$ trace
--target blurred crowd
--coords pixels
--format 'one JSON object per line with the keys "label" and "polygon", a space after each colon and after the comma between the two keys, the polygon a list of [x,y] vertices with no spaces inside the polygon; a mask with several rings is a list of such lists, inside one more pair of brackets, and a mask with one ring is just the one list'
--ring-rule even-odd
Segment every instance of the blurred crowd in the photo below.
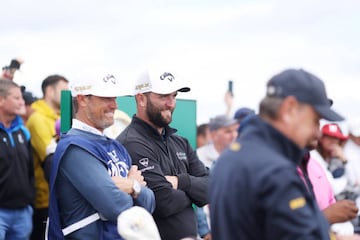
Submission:
{"label": "blurred crowd", "polygon": [[[114,99],[119,95],[116,91],[116,78],[109,74],[98,83],[73,83],[61,74],[48,75],[41,83],[42,97],[36,97],[23,86],[16,85],[14,77],[24,61],[20,59],[12,59],[9,64],[3,67],[0,79],[0,239],[30,239],[34,240],[63,238],[76,239],[206,239],[274,239],[275,235],[289,240],[298,235],[305,239],[359,239],[360,221],[358,210],[360,206],[360,118],[344,119],[328,113],[334,100],[322,93],[321,80],[309,73],[299,70],[281,73],[268,83],[266,99],[255,110],[245,106],[234,110],[232,82],[224,97],[225,109],[223,114],[214,114],[208,122],[197,125],[196,149],[192,149],[187,140],[176,135],[176,130],[169,127],[177,93],[189,92],[190,88],[177,83],[175,76],[171,72],[144,73],[135,87],[137,113],[131,118],[118,109]],[[74,112],[73,127],[64,138],[60,137],[61,90],[71,90]],[[303,82],[307,80],[317,92],[310,96],[302,93]],[[294,91],[288,83],[293,77],[299,91]],[[104,159],[102,148],[106,149],[108,160]],[[279,199],[288,200],[287,209]],[[290,164],[284,162],[292,157],[296,159]],[[304,119],[299,119],[305,111],[309,111]],[[73,161],[80,158],[91,159],[87,161]],[[253,164],[257,166],[257,171],[252,173]],[[262,159],[269,157],[268,161],[262,165]],[[243,161],[243,165],[236,165],[238,161]],[[270,173],[276,180],[265,175]],[[311,105],[311,110],[302,110]],[[299,230],[293,230],[294,226],[299,226]],[[94,233],[105,234],[99,237]],[[281,185],[288,181],[290,185]],[[331,233],[325,237],[324,232]],[[288,82],[281,81],[286,77]]]}

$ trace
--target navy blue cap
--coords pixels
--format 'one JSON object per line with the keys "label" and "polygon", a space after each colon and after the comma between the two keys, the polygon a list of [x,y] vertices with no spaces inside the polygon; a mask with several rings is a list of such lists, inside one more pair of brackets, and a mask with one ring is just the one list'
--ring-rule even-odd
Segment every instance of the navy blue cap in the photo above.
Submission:
{"label": "navy blue cap", "polygon": [[235,112],[234,117],[236,119],[239,121],[240,121],[248,115],[252,115],[255,114],[255,111],[251,109],[246,107],[241,107],[243,108],[240,108]]}
{"label": "navy blue cap", "polygon": [[25,102],[25,105],[31,105],[34,101],[38,100],[38,98],[34,96],[33,95],[32,93],[28,91],[24,91],[22,94],[23,98]]}
{"label": "navy blue cap", "polygon": [[293,96],[300,102],[305,103],[311,105],[320,116],[325,119],[331,121],[341,121],[345,119],[330,108],[331,106],[328,98],[326,92],[325,87],[323,81],[314,75],[302,69],[288,69],[274,76],[268,81],[267,86],[267,91],[266,93],[268,97],[277,97],[284,98],[289,96]]}

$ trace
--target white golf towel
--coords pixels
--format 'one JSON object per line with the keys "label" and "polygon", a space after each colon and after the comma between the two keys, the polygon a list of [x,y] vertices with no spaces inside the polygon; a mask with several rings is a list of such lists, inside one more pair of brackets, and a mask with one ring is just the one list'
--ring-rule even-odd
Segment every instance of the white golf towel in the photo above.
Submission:
{"label": "white golf towel", "polygon": [[143,208],[138,206],[134,206],[129,209],[124,211],[118,216],[117,223],[117,228],[119,233],[124,239],[129,240],[161,240],[160,235],[154,220],[152,216],[148,211]]}

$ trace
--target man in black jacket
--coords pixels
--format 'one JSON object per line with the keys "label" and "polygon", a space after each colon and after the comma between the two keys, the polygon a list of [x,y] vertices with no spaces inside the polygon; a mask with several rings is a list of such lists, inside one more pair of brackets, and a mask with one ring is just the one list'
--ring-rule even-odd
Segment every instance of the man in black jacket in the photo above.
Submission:
{"label": "man in black jacket", "polygon": [[34,183],[34,172],[33,163],[30,140],[30,133],[25,127],[21,118],[19,115],[23,113],[24,106],[24,102],[20,88],[15,82],[6,80],[0,80],[0,239],[28,239],[32,230],[32,217],[33,209],[31,205],[33,204],[35,192]]}
{"label": "man in black jacket", "polygon": [[176,77],[174,73],[166,69],[158,70],[153,69],[142,74],[137,81],[135,88],[135,96],[137,111],[130,124],[120,135],[117,139],[123,144],[142,173],[148,185],[155,193],[156,207],[153,215],[163,240],[176,240],[187,237],[196,237],[197,231],[195,214],[192,205],[203,206],[207,203],[208,171],[199,159],[187,140],[175,134],[177,130],[169,127],[176,104],[176,97],[178,92],[189,92],[190,88],[183,86]]}

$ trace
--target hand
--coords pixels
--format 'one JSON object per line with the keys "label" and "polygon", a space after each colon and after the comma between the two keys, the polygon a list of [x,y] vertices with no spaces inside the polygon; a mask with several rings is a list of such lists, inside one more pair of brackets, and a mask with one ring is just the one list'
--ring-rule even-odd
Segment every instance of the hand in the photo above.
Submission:
{"label": "hand", "polygon": [[211,240],[212,238],[211,233],[208,233],[201,239],[206,240]]}
{"label": "hand", "polygon": [[176,176],[165,176],[166,180],[171,183],[171,184],[173,188],[173,189],[177,189],[178,187],[178,177]]}
{"label": "hand", "polygon": [[354,235],[336,235],[336,239],[339,240],[360,240],[360,235],[356,234],[352,234]]}
{"label": "hand", "polygon": [[146,181],[145,183],[144,178],[136,165],[132,165],[129,170],[127,178],[126,178],[119,176],[113,176],[112,179],[115,184],[120,190],[125,192],[131,195],[133,193],[134,189],[133,190],[134,180],[136,180],[142,186],[146,186]]}
{"label": "hand", "polygon": [[331,157],[337,158],[341,160],[344,164],[346,161],[346,159],[344,154],[343,149],[340,145],[336,145],[334,146],[333,147],[333,148],[331,152]]}
{"label": "hand", "polygon": [[233,102],[233,98],[234,98],[232,94],[231,93],[227,91],[225,94],[224,100],[226,105],[226,115],[229,116],[232,108]]}
{"label": "hand", "polygon": [[356,217],[357,215],[358,209],[353,201],[344,199],[346,200],[341,200],[331,205],[323,210],[323,212],[330,224],[344,222],[352,219]]}
{"label": "hand", "polygon": [[138,170],[138,166],[136,165],[132,165],[128,173],[128,178],[133,179],[138,181],[140,185],[145,186],[146,186],[147,183],[144,181],[144,177],[143,177],[141,172],[142,171]]}
{"label": "hand", "polygon": [[47,156],[54,153],[56,149],[57,145],[56,139],[54,137],[48,145],[47,144],[46,151],[46,156]]}
{"label": "hand", "polygon": [[122,176],[113,176],[112,179],[115,184],[120,190],[129,194],[132,194],[133,192],[133,183],[134,185],[133,179],[121,177]]}

